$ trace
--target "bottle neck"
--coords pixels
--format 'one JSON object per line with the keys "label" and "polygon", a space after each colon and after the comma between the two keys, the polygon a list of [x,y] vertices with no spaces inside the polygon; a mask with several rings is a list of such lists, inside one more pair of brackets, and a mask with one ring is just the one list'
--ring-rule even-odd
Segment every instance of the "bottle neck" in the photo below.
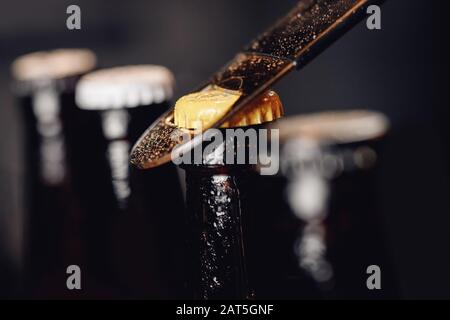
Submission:
{"label": "bottle neck", "polygon": [[190,278],[190,283],[196,298],[207,299],[245,299],[249,297],[242,231],[242,221],[241,198],[239,185],[240,175],[220,171],[223,168],[203,168],[199,170],[193,167],[186,167],[186,195],[190,233],[190,246],[193,262]]}

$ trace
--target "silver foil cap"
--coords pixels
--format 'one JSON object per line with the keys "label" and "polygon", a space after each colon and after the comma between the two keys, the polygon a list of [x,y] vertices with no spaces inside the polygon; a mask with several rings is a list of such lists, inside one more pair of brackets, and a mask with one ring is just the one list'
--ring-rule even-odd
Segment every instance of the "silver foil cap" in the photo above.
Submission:
{"label": "silver foil cap", "polygon": [[14,80],[29,82],[35,81],[56,80],[81,75],[94,69],[96,65],[96,57],[94,53],[87,49],[55,49],[57,50],[33,52],[19,57],[12,63],[11,69]]}
{"label": "silver foil cap", "polygon": [[145,105],[158,104],[171,99],[173,95],[173,91],[175,82],[173,74],[166,68],[162,66],[152,65],[136,65],[134,66],[127,66],[105,69],[92,72],[82,77],[78,83],[76,89],[76,100],[77,104],[81,109],[90,110],[103,110],[132,108]]}
{"label": "silver foil cap", "polygon": [[351,110],[347,111],[337,111],[323,112],[286,118],[280,121],[274,126],[280,129],[280,137],[282,141],[286,141],[294,139],[310,140],[320,144],[339,144],[352,143],[376,139],[380,138],[386,134],[390,126],[388,118],[383,113],[367,110]]}
{"label": "silver foil cap", "polygon": [[314,172],[329,179],[338,176],[344,171],[349,171],[365,169],[370,169],[376,165],[378,156],[377,141],[383,138],[388,132],[390,127],[388,118],[383,114],[378,112],[365,110],[352,110],[348,111],[340,111],[324,112],[292,117],[281,120],[276,124],[279,131],[281,148],[279,159],[281,170],[285,176],[296,177],[305,172]]}

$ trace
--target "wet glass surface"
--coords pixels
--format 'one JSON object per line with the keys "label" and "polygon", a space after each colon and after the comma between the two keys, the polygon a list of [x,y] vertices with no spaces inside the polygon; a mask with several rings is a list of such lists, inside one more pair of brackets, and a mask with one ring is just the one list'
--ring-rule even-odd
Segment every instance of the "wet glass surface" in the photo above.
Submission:
{"label": "wet glass surface", "polygon": [[241,203],[237,176],[224,174],[216,174],[214,169],[206,170],[202,173],[196,172],[194,167],[186,167],[187,199],[188,218],[191,232],[189,240],[191,252],[189,259],[192,264],[192,273],[189,277],[194,296],[203,300],[216,299],[246,299],[249,295],[244,257],[241,220]]}

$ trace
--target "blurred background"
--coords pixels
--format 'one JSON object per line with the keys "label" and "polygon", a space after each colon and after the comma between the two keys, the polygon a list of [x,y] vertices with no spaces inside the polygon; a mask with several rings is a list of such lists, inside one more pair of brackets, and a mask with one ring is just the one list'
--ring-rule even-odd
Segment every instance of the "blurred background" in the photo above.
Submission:
{"label": "blurred background", "polygon": [[[377,194],[389,232],[389,246],[393,253],[403,298],[450,298],[450,204],[448,123],[448,53],[444,43],[448,37],[445,28],[445,10],[441,1],[407,0],[389,0],[382,8],[382,31],[369,31],[363,22],[301,71],[292,73],[274,88],[281,97],[288,115],[327,110],[366,108],[384,112],[392,120],[392,130],[387,143]],[[23,209],[23,195],[21,183],[23,176],[22,133],[23,125],[11,91],[10,62],[19,55],[33,51],[64,47],[87,47],[97,53],[101,67],[141,63],[162,64],[173,71],[177,80],[176,98],[199,85],[234,55],[247,42],[293,6],[297,1],[200,0],[180,1],[145,0],[122,1],[115,0],[77,1],[46,0],[36,1],[15,0],[2,2],[0,14],[0,266],[10,265],[1,261],[9,261],[18,271],[21,266]],[[82,29],[70,31],[66,27],[66,8],[71,4],[79,4],[82,14]]]}

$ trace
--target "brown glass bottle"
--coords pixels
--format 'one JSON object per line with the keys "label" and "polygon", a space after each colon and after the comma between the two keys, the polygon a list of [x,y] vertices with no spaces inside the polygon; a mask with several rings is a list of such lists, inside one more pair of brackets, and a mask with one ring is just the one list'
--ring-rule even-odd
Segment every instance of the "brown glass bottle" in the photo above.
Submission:
{"label": "brown glass bottle", "polygon": [[244,299],[249,298],[250,294],[248,286],[242,231],[242,221],[241,200],[239,189],[240,174],[224,168],[212,167],[207,166],[200,168],[185,166],[186,174],[186,183],[188,222],[190,232],[189,243],[192,254],[192,262],[190,278],[190,286],[194,293],[194,298],[207,299]]}
{"label": "brown glass bottle", "polygon": [[[263,267],[267,275],[270,265],[274,275],[281,281],[272,283],[260,282],[266,298],[380,299],[393,299],[399,296],[398,285],[387,241],[386,230],[377,200],[376,185],[382,160],[382,145],[388,125],[384,116],[375,112],[361,111],[323,113],[287,118],[275,124],[280,131],[281,143],[280,162],[282,170],[278,176],[270,178],[270,184],[260,184],[253,190],[260,197],[274,196],[274,201],[261,206],[254,193],[252,202],[262,216],[273,217],[259,221],[266,232],[257,234],[256,239],[264,245],[270,242],[272,246],[271,252],[277,252],[278,260],[288,262],[275,265],[271,262]],[[380,267],[382,274],[382,290],[370,290],[367,286],[367,268],[373,265]],[[309,293],[297,289],[302,286],[309,287]],[[290,283],[291,285],[280,287],[281,283]],[[270,233],[273,240],[265,240]],[[273,213],[280,212],[274,220]],[[298,288],[293,287],[294,282]]]}
{"label": "brown glass bottle", "polygon": [[[256,140],[249,139],[242,142],[227,133],[237,129],[244,135],[251,131],[256,132],[264,127],[256,120],[246,121],[244,126],[222,128],[215,132],[225,141],[220,145],[218,152],[204,153],[201,163],[195,163],[193,157],[190,164],[185,163],[180,166],[186,171],[186,197],[189,234],[188,238],[189,248],[187,260],[190,268],[188,274],[189,286],[194,298],[207,300],[226,299],[254,299],[254,294],[250,287],[247,269],[245,234],[246,206],[247,188],[252,177],[257,174],[256,167],[249,160],[249,148],[257,149],[259,145],[259,136]],[[252,109],[256,114],[265,102],[271,105],[279,111],[280,116],[283,110],[277,96],[272,92],[262,96],[247,109],[247,115],[251,114]],[[246,150],[246,162],[238,165],[236,150],[241,147]],[[227,158],[227,153],[233,144],[232,152],[233,164]],[[240,113],[230,124],[239,122],[238,117],[246,117]],[[208,144],[204,143],[202,148],[203,152]],[[255,116],[259,121],[262,117]]]}
{"label": "brown glass bottle", "polygon": [[73,189],[73,174],[68,147],[68,124],[72,120],[66,116],[75,108],[74,92],[76,83],[83,74],[93,69],[95,65],[95,56],[89,50],[66,49],[46,52],[38,52],[20,57],[14,62],[12,70],[16,81],[15,90],[23,117],[25,131],[24,140],[24,198],[25,214],[23,296],[30,298],[64,298],[68,292],[66,285],[66,268],[73,263],[74,259],[79,257],[81,244],[78,232],[78,219],[82,215],[78,200]]}
{"label": "brown glass bottle", "polygon": [[[188,277],[190,288],[195,298],[208,300],[213,299],[251,299],[253,294],[249,287],[249,282],[247,272],[246,252],[244,242],[244,224],[245,210],[242,202],[246,199],[245,181],[255,173],[255,168],[249,165],[225,165],[224,153],[212,160],[217,164],[181,165],[186,173],[186,199],[189,236],[188,234],[189,254],[186,260],[191,261]],[[225,135],[225,129],[221,129],[221,134]],[[254,129],[251,125],[248,129]]]}
{"label": "brown glass bottle", "polygon": [[[182,289],[176,275],[180,273],[175,269],[182,264],[176,262],[179,255],[177,247],[182,241],[181,230],[183,203],[176,169],[171,163],[151,171],[141,172],[129,167],[129,152],[141,133],[162,113],[168,109],[174,83],[171,73],[161,66],[139,65],[98,70],[82,78],[77,87],[77,108],[73,114],[78,123],[84,123],[83,129],[73,127],[71,144],[76,173],[75,184],[83,209],[87,212],[86,225],[86,242],[88,246],[89,259],[85,265],[91,281],[101,279],[104,283],[113,285],[115,289],[115,296],[123,298],[173,298],[181,295]],[[171,237],[166,236],[169,229],[174,233]],[[179,219],[171,220],[179,213]]]}

